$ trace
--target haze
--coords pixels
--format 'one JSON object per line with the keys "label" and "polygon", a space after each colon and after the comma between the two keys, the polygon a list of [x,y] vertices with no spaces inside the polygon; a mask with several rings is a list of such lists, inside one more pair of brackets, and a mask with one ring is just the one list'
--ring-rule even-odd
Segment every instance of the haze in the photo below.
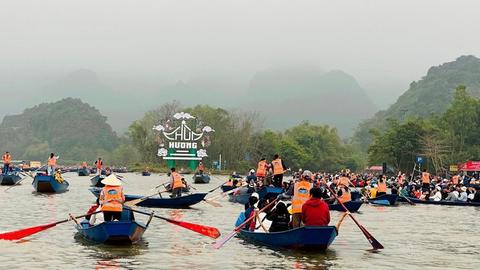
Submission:
{"label": "haze", "polygon": [[[224,91],[232,91],[233,98],[240,87],[247,85],[256,73],[271,68],[297,66],[317,67],[323,70],[342,70],[355,78],[378,108],[385,108],[407,89],[410,82],[420,79],[430,66],[453,60],[463,54],[480,55],[478,29],[480,4],[476,1],[261,1],[214,1],[113,1],[84,1],[47,0],[39,1],[3,0],[0,10],[0,88],[3,103],[8,95],[22,95],[22,101],[13,105],[4,105],[0,112],[0,116],[20,112],[27,106],[43,101],[58,100],[56,96],[38,96],[26,94],[41,89],[33,87],[41,81],[46,84],[79,69],[92,70],[106,81],[115,81],[112,85],[139,85],[135,90],[118,87],[113,89],[140,99],[148,99],[156,84],[175,84],[179,81],[188,81],[200,78],[219,78],[232,84]],[[136,117],[144,113],[147,108],[139,108]],[[126,128],[117,123],[116,128]],[[157,100],[158,105],[165,101]]]}

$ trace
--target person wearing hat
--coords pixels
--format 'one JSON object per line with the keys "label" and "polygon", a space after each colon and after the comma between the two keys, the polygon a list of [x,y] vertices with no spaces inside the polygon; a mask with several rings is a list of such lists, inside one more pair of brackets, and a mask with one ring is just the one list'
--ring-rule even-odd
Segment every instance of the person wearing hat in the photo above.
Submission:
{"label": "person wearing hat", "polygon": [[252,169],[249,171],[249,175],[246,178],[246,180],[247,184],[251,185],[255,185],[255,184],[257,180],[257,176],[255,175],[255,171],[256,170]]}
{"label": "person wearing hat", "polygon": [[121,214],[123,210],[123,204],[125,201],[125,196],[123,190],[121,181],[113,174],[112,174],[101,181],[106,187],[103,187],[99,197],[102,212],[103,212],[105,222],[106,221],[112,221],[121,219]]}
{"label": "person wearing hat", "polygon": [[301,226],[302,214],[302,206],[310,197],[309,191],[313,186],[311,182],[312,173],[308,170],[305,170],[302,174],[302,176],[299,181],[294,184],[293,190],[292,205],[291,203],[292,209],[292,227],[297,228]]}
{"label": "person wearing hat", "polygon": [[302,221],[305,226],[327,226],[330,221],[330,217],[329,206],[322,199],[322,192],[320,188],[315,187],[310,190],[310,194],[311,198],[303,204],[302,209]]}
{"label": "person wearing hat", "polygon": [[432,196],[429,197],[429,200],[434,201],[440,201],[442,199],[441,188],[441,187],[437,185]]}
{"label": "person wearing hat", "polygon": [[460,189],[460,192],[459,196],[458,201],[461,201],[466,202],[468,199],[467,188],[464,186],[463,185]]}

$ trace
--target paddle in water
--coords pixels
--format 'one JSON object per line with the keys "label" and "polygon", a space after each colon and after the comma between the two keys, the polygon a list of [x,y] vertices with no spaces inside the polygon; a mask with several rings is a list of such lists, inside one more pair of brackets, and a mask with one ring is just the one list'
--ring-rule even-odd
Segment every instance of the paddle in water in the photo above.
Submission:
{"label": "paddle in water", "polygon": [[[8,240],[12,241],[15,240],[19,240],[23,238],[34,234],[48,229],[54,227],[59,224],[65,223],[73,219],[69,218],[63,220],[47,224],[31,227],[23,229],[10,232],[0,233],[0,240]],[[75,219],[81,218],[86,216],[91,215],[102,212],[98,211],[93,213],[76,216]]]}
{"label": "paddle in water", "polygon": [[[218,249],[220,248],[234,236],[249,222],[253,219],[256,218],[256,215],[252,215],[252,216],[246,219],[243,223],[236,227],[233,231],[223,238],[216,241],[214,245],[212,246],[216,249]],[[263,212],[275,203],[279,198],[277,196],[277,198],[258,211],[258,214]]]}
{"label": "paddle in water", "polygon": [[370,243],[374,249],[384,249],[383,245],[379,242],[367,231],[365,227],[360,224],[356,219],[348,210],[345,206],[339,199],[338,197],[332,189],[327,185],[325,185],[330,192],[335,198],[345,211],[351,218],[360,229],[364,235]]}
{"label": "paddle in water", "polygon": [[[188,222],[175,220],[153,214],[153,218],[154,217],[161,219],[170,223],[184,228],[198,233],[215,239],[219,237],[221,235],[219,230],[216,228]],[[127,208],[134,212],[150,216],[152,213],[142,211],[132,208]]]}

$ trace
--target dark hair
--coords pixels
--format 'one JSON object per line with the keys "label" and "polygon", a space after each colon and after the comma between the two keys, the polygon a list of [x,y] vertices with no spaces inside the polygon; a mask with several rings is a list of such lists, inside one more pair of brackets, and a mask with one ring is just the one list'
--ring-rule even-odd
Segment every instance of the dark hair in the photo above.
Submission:
{"label": "dark hair", "polygon": [[252,207],[255,203],[259,202],[258,201],[257,197],[251,196],[249,198],[249,205]]}
{"label": "dark hair", "polygon": [[52,159],[54,157],[54,153],[51,153],[50,156]]}
{"label": "dark hair", "polygon": [[276,159],[280,157],[278,156],[280,155],[276,154],[274,155],[274,159]]}
{"label": "dark hair", "polygon": [[314,198],[322,198],[322,190],[321,192],[320,188],[315,187],[311,189],[310,190],[310,195]]}
{"label": "dark hair", "polygon": [[175,168],[171,168],[171,172],[175,172],[176,169]]}

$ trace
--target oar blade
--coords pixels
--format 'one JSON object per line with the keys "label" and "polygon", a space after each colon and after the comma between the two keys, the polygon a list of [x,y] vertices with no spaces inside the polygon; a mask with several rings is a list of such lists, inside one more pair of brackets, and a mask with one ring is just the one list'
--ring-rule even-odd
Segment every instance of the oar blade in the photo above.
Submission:
{"label": "oar blade", "polygon": [[15,231],[10,232],[0,233],[0,240],[10,240],[10,241],[22,239],[23,238],[34,234],[43,231],[52,227],[56,226],[56,223],[51,223],[49,224],[48,224],[37,226],[27,228]]}
{"label": "oar blade", "polygon": [[205,202],[215,207],[223,207],[221,206],[223,205],[218,202],[212,200],[206,199],[204,199]]}
{"label": "oar blade", "polygon": [[214,243],[213,248],[218,249],[220,248],[227,242],[237,234],[238,232],[236,229],[229,234],[221,239],[218,240]]}
{"label": "oar blade", "polygon": [[372,246],[375,250],[380,249],[384,249],[384,246],[371,235],[363,226],[364,225],[359,225],[363,233]]}
{"label": "oar blade", "polygon": [[212,238],[215,239],[219,237],[221,235],[219,230],[216,228],[197,224],[189,223],[190,222],[179,221],[168,219],[163,219],[170,223],[177,225],[190,230]]}

